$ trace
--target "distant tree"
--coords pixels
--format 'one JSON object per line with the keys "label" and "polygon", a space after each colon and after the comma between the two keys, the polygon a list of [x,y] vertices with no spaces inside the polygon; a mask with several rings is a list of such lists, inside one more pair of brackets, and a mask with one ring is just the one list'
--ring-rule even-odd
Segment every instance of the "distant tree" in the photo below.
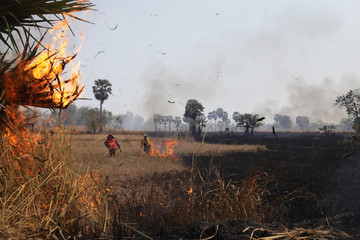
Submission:
{"label": "distant tree", "polygon": [[223,124],[224,122],[224,126],[223,130],[228,127],[230,123],[230,119],[228,117],[228,113],[225,111],[223,111],[223,114],[222,119],[221,117]]}
{"label": "distant tree", "polygon": [[185,124],[185,128],[186,132],[188,130],[187,127],[191,124],[189,123],[193,120],[187,117],[183,117],[183,121]]}
{"label": "distant tree", "polygon": [[99,79],[94,81],[95,85],[94,87],[93,85],[93,92],[95,96],[96,99],[100,101],[100,109],[99,113],[100,125],[100,132],[104,131],[103,130],[103,128],[104,120],[102,116],[103,112],[102,110],[102,106],[105,100],[107,100],[110,94],[112,94],[112,87],[111,89],[112,84],[106,79]]}
{"label": "distant tree", "polygon": [[244,113],[246,114],[239,114],[238,121],[238,127],[242,127],[245,128],[245,134],[249,134],[252,135],[254,131],[255,128],[261,126],[262,124],[262,122],[258,121],[260,115],[256,114]]}
{"label": "distant tree", "polygon": [[167,130],[168,116],[162,116],[162,123],[164,126],[164,131],[166,131]]}
{"label": "distant tree", "polygon": [[217,116],[220,120],[223,116],[224,112],[223,108],[219,108],[215,111]]}
{"label": "distant tree", "polygon": [[60,121],[64,126],[72,124],[72,125],[76,125],[76,115],[78,110],[75,104],[71,104],[70,106],[65,109],[57,110],[59,109],[54,110],[51,114],[50,116],[55,120],[58,125]]}
{"label": "distant tree", "polygon": [[[222,109],[224,108],[219,108],[216,110],[216,114],[219,119],[221,119],[223,123],[225,123],[226,119],[228,118],[228,114],[227,112]],[[223,129],[225,125],[225,124],[221,124],[222,128],[220,129]]]}
{"label": "distant tree", "polygon": [[154,114],[153,116],[153,120],[155,127],[155,131],[158,131],[158,125],[159,127],[159,124],[161,129],[161,124],[163,120],[163,116],[159,114]]}
{"label": "distant tree", "polygon": [[164,126],[164,127],[165,132],[167,129],[167,125],[168,127],[168,131],[171,131],[171,124],[174,120],[173,116],[169,115],[167,116],[162,116],[162,122]]}
{"label": "distant tree", "polygon": [[176,130],[179,131],[180,126],[182,122],[181,118],[177,116],[174,118],[175,127],[176,125]]}
{"label": "distant tree", "polygon": [[308,129],[309,125],[310,122],[308,117],[304,116],[297,116],[296,119],[296,123],[300,128],[301,130]]}
{"label": "distant tree", "polygon": [[124,114],[123,115],[123,128],[127,130],[142,130],[143,128],[144,119],[142,116],[138,115],[135,114],[130,111],[128,111]]}
{"label": "distant tree", "polygon": [[196,118],[194,122],[193,122],[196,127],[195,130],[195,134],[196,132],[197,136],[200,136],[203,128],[206,126],[206,118],[204,114],[199,115],[197,118]]}
{"label": "distant tree", "polygon": [[234,112],[232,116],[233,120],[235,121],[236,127],[234,128],[237,128],[239,121],[240,113],[238,112]]}
{"label": "distant tree", "polygon": [[144,118],[143,117],[139,115],[135,115],[134,118],[132,128],[132,130],[142,130],[143,127],[142,126],[144,122]]}
{"label": "distant tree", "polygon": [[174,123],[174,117],[170,115],[166,117],[168,118],[167,119],[169,127],[168,130],[171,131],[171,125],[173,121]]}
{"label": "distant tree", "polygon": [[229,118],[228,117],[225,121],[225,128],[228,128],[229,129],[231,122]]}
{"label": "distant tree", "polygon": [[97,108],[91,108],[93,109],[88,109],[90,110],[86,113],[85,118],[84,118],[87,129],[93,134],[95,134],[99,127],[100,127],[100,123],[98,117],[97,117],[99,114],[99,109]]}
{"label": "distant tree", "polygon": [[352,120],[348,118],[344,118],[340,120],[339,129],[350,130],[353,128],[353,124],[354,125]]}
{"label": "distant tree", "polygon": [[345,108],[348,116],[353,122],[353,125],[355,129],[359,129],[359,125],[360,121],[359,122],[360,112],[360,89],[354,89],[356,90],[351,90],[349,91],[345,94],[337,97],[335,103],[335,105],[339,107],[340,108]]}
{"label": "distant tree", "polygon": [[87,112],[91,109],[90,108],[85,106],[86,107],[81,107],[77,109],[75,116],[75,121],[76,125],[86,125],[85,122],[85,116],[89,113]]}
{"label": "distant tree", "polygon": [[201,103],[194,99],[191,99],[186,102],[184,117],[188,120],[190,120],[190,127],[191,131],[194,136],[196,135],[196,129],[198,129],[198,135],[200,134],[202,129],[205,125],[206,121],[206,119],[203,113],[204,108]]}
{"label": "distant tree", "polygon": [[216,125],[217,129],[219,129],[219,131],[223,130],[225,127],[225,123],[222,121],[218,121]]}
{"label": "distant tree", "polygon": [[123,121],[123,116],[120,114],[118,115],[113,116],[112,121],[115,128],[121,128],[123,124],[124,120]]}
{"label": "distant tree", "polygon": [[290,129],[291,127],[291,120],[289,116],[285,115],[275,114],[274,119],[275,123],[279,128],[284,130],[286,129]]}
{"label": "distant tree", "polygon": [[218,118],[217,113],[216,115],[216,111],[211,111],[213,112],[209,112],[207,117],[212,123],[212,120],[214,120],[215,130],[216,132],[216,122]]}

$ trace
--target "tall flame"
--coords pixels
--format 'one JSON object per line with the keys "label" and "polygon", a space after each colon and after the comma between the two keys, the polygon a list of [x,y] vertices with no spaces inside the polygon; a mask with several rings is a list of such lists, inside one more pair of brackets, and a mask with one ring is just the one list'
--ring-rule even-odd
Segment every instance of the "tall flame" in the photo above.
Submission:
{"label": "tall flame", "polygon": [[[68,30],[68,25],[66,21],[62,21],[55,26],[48,32],[52,37],[51,43],[46,46],[46,50],[41,51],[37,56],[35,55],[30,59],[24,58],[10,71],[5,74],[5,82],[4,87],[6,90],[6,98],[10,103],[20,105],[28,105],[37,107],[56,108],[66,108],[80,95],[83,89],[79,81],[79,64],[75,65],[72,61],[76,57],[76,52],[70,56],[66,52],[68,44],[67,32]],[[70,63],[71,69],[70,73],[63,72],[68,63]],[[71,76],[67,79],[64,79],[66,75]]]}

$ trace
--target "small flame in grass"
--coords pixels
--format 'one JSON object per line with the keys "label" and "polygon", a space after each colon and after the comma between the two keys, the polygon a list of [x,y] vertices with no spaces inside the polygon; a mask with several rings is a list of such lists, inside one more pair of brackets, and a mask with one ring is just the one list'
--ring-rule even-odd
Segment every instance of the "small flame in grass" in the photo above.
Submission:
{"label": "small flame in grass", "polygon": [[193,193],[193,188],[192,187],[186,192],[190,195]]}
{"label": "small flame in grass", "polygon": [[166,141],[164,142],[160,141],[157,145],[152,147],[151,150],[150,155],[153,156],[169,157],[168,156],[176,157],[174,153],[175,149],[175,148],[178,144],[178,142],[174,140],[169,140],[171,141]]}

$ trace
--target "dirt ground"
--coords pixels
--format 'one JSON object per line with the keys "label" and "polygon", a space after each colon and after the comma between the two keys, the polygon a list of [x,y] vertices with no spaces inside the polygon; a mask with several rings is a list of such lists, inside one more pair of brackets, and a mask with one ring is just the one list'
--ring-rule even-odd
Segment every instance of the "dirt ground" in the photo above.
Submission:
{"label": "dirt ground", "polygon": [[[233,134],[220,136],[216,134],[208,134],[203,141],[208,143],[237,144],[264,144],[271,150],[256,153],[246,152],[211,158],[211,164],[218,165],[224,177],[233,181],[239,181],[254,171],[264,171],[274,178],[274,190],[271,195],[275,198],[279,194],[294,193],[294,200],[289,203],[287,215],[282,221],[287,227],[298,226],[317,227],[321,223],[341,230],[349,234],[355,239],[360,239],[360,154],[352,151],[344,147],[343,142],[348,137],[347,133],[327,136],[316,133],[277,133],[277,140],[272,133],[257,133],[253,136],[249,137]],[[230,224],[222,223],[217,235],[224,236],[213,239],[242,239],[238,233],[240,225],[247,225],[242,222],[231,221]],[[204,169],[209,167],[210,158],[201,156],[196,159],[197,166]],[[186,164],[190,165],[192,160],[189,156],[182,156]],[[303,196],[307,194],[308,198],[296,199],[296,192]],[[186,236],[190,238],[199,236]]]}

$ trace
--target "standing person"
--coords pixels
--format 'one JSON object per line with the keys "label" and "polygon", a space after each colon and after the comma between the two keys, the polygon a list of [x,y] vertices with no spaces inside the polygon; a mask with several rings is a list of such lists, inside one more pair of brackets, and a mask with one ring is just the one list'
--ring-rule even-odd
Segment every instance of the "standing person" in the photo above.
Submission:
{"label": "standing person", "polygon": [[109,150],[110,157],[111,156],[115,156],[116,149],[119,148],[120,152],[122,152],[121,148],[117,140],[110,134],[107,138],[104,143],[105,145]]}
{"label": "standing person", "polygon": [[150,140],[145,133],[144,136],[141,142],[141,146],[144,150],[144,152],[149,152],[151,148],[151,144]]}

